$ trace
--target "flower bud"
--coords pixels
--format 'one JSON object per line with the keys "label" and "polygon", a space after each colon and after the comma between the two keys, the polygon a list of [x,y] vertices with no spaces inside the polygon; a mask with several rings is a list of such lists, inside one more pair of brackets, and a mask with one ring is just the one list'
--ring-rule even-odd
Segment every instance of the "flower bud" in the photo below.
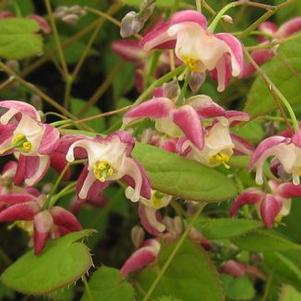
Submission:
{"label": "flower bud", "polygon": [[123,18],[121,22],[120,34],[122,38],[126,38],[132,35],[136,34],[143,28],[144,24],[144,22],[142,21],[137,13],[133,11],[128,12]]}
{"label": "flower bud", "polygon": [[135,247],[135,248],[139,248],[144,240],[145,233],[142,227],[138,225],[136,225],[132,228],[131,233],[131,238],[133,243]]}

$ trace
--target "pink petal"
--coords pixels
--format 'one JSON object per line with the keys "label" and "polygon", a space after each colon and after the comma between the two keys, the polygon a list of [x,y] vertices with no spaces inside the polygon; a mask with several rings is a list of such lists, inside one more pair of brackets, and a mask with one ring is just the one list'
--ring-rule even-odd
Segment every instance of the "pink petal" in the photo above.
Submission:
{"label": "pink petal", "polygon": [[237,154],[241,154],[250,155],[254,152],[254,148],[252,144],[251,144],[246,140],[234,134],[231,134],[231,139],[234,145],[234,149]]}
{"label": "pink petal", "polygon": [[263,200],[260,207],[260,211],[262,219],[267,228],[272,228],[273,226],[274,220],[281,210],[282,206],[282,202],[271,194],[267,194],[265,198]]}
{"label": "pink petal", "polygon": [[8,143],[11,141],[13,135],[14,129],[15,131],[16,125],[14,124],[8,124],[4,125],[0,123],[0,150],[2,145],[5,149]]}
{"label": "pink petal", "polygon": [[211,71],[210,74],[215,81],[217,81],[218,85],[217,90],[219,92],[223,92],[228,85],[230,81],[232,75],[231,72],[232,70],[230,58],[228,54],[224,54],[222,58],[221,58],[216,66],[216,68]]}
{"label": "pink petal", "polygon": [[138,162],[132,158],[127,157],[124,163],[126,167],[124,173],[125,171],[125,176],[121,179],[125,182],[135,190],[132,201],[138,201],[140,197],[141,196],[147,199],[151,199],[151,186],[149,178],[146,173],[142,165]]}
{"label": "pink petal", "polygon": [[297,133],[293,134],[292,139],[292,141],[296,146],[301,147],[301,131],[300,129]]}
{"label": "pink petal", "polygon": [[287,141],[287,138],[280,136],[273,136],[263,140],[257,147],[253,154],[252,158],[251,159],[251,167],[255,166],[258,162],[259,161],[265,160],[270,153],[271,149]]}
{"label": "pink petal", "polygon": [[225,114],[225,110],[211,99],[209,96],[205,95],[198,95],[190,98],[188,102],[189,105],[192,106],[201,118],[207,118],[224,116]]}
{"label": "pink petal", "polygon": [[150,234],[154,236],[157,236],[162,233],[165,229],[165,225],[160,222],[161,217],[159,212],[160,211],[153,208],[146,206],[140,202],[139,201],[138,209],[138,213],[140,220],[140,222],[144,229]]}
{"label": "pink petal", "polygon": [[232,110],[229,110],[225,112],[225,116],[228,120],[230,124],[230,126],[233,126],[239,124],[239,123],[248,121],[250,118],[249,114],[245,112]]}
{"label": "pink petal", "polygon": [[17,169],[18,163],[15,161],[11,160],[6,163],[5,164],[2,169],[2,177],[13,177],[15,174]]}
{"label": "pink petal", "polygon": [[112,50],[126,60],[135,63],[139,63],[146,58],[148,54],[143,49],[140,45],[139,41],[137,40],[123,39],[125,40],[117,40],[113,41],[112,46]]}
{"label": "pink petal", "polygon": [[0,202],[3,202],[10,205],[20,203],[24,203],[35,200],[36,198],[35,196],[29,193],[24,192],[24,193],[11,192],[11,193],[0,194]]}
{"label": "pink petal", "polygon": [[54,224],[58,226],[61,226],[68,229],[69,231],[70,232],[74,231],[78,231],[82,229],[82,228],[76,217],[70,212],[63,208],[58,206],[57,206],[50,208],[50,212],[52,216]]}
{"label": "pink petal", "polygon": [[180,11],[173,14],[170,19],[170,26],[173,25],[180,23],[187,22],[191,22],[199,24],[202,28],[207,29],[207,20],[205,16],[201,13],[195,10],[183,10],[185,11]]}
{"label": "pink petal", "polygon": [[131,273],[141,269],[146,266],[151,264],[152,263],[157,259],[160,248],[160,244],[157,240],[153,239],[150,239],[145,241],[142,247],[137,250],[129,257],[120,270],[124,277],[127,277],[129,273]]}
{"label": "pink petal", "polygon": [[144,49],[144,50],[148,51],[154,48],[159,48],[163,49],[168,48],[174,48],[175,44],[175,37],[172,37],[167,34],[167,30],[169,29],[170,25],[168,22],[161,22],[157,24],[144,36],[140,42]]}
{"label": "pink petal", "polygon": [[278,186],[276,191],[277,195],[278,195],[284,198],[300,197],[301,195],[301,185],[296,185],[292,183],[283,183]]}
{"label": "pink petal", "polygon": [[[269,21],[266,21],[259,25],[258,29],[261,31],[270,35],[273,37],[277,31],[278,29],[277,25],[273,22]],[[264,36],[260,36],[262,35],[258,36],[258,40],[261,42],[263,42],[267,40],[268,39]]]}
{"label": "pink petal", "polygon": [[52,33],[51,32],[52,30],[46,19],[38,15],[34,14],[30,16],[29,17],[29,18],[37,22],[41,30],[46,34]]}
{"label": "pink petal", "polygon": [[[7,101],[1,101],[0,103],[0,107],[6,108],[9,109],[14,109],[12,110],[16,112],[12,115],[10,115],[10,119],[11,118],[16,114],[19,113],[17,112],[23,113],[34,119],[38,121],[40,121],[40,116],[38,111],[31,105],[21,101],[9,100],[5,100]],[[4,115],[7,114],[6,112]]]}
{"label": "pink petal", "polygon": [[43,136],[39,146],[38,151],[41,154],[49,154],[53,152],[58,145],[59,143],[60,132],[56,128],[46,124],[43,124],[44,130]]}
{"label": "pink petal", "polygon": [[[254,50],[251,54],[251,56],[253,59],[259,66],[270,60],[270,59],[274,57],[274,52],[270,49],[257,49],[259,50]],[[256,68],[250,63],[244,63],[241,74],[240,74],[239,78],[243,79],[246,78],[250,77],[256,70]]]}
{"label": "pink petal", "polygon": [[48,210],[45,210],[35,215],[34,220],[34,247],[35,253],[36,255],[40,254],[43,249],[45,246],[49,237],[51,229],[53,226],[53,219],[51,215]]}
{"label": "pink petal", "polygon": [[278,30],[276,34],[278,38],[282,38],[287,37],[301,30],[301,17],[296,17],[283,24]]}
{"label": "pink petal", "polygon": [[117,131],[109,135],[105,138],[105,141],[110,141],[115,138],[113,137],[118,137],[121,143],[127,144],[126,153],[127,155],[131,155],[130,154],[133,149],[135,145],[135,141],[133,136],[128,132],[124,131]]}
{"label": "pink petal", "polygon": [[13,18],[17,16],[12,12],[8,11],[7,11],[4,11],[0,12],[0,19]]}
{"label": "pink petal", "polygon": [[22,220],[33,220],[33,219],[36,213],[40,211],[40,207],[36,201],[31,201],[23,203],[15,204],[7,208],[0,212],[0,221],[3,222],[13,221]]}
{"label": "pink petal", "polygon": [[230,209],[230,214],[231,216],[235,216],[236,215],[238,210],[243,206],[249,204],[255,204],[263,200],[265,193],[255,188],[249,188],[236,197]]}
{"label": "pink petal", "polygon": [[170,99],[166,98],[155,98],[150,100],[149,100],[131,109],[124,115],[123,120],[124,123],[127,124],[134,120],[143,118],[158,119],[162,118],[167,117],[169,116],[174,106],[173,102]]}
{"label": "pink petal", "polygon": [[201,124],[200,119],[197,113],[192,107],[188,105],[185,105],[174,111],[173,118],[174,122],[179,126],[184,133],[187,138],[199,149],[202,149],[204,145],[204,135],[203,128]]}
{"label": "pink petal", "polygon": [[229,47],[231,51],[229,54],[230,54],[231,60],[231,70],[232,76],[237,76],[240,74],[243,67],[243,53],[242,46],[239,40],[232,35],[228,33],[220,33],[215,35],[218,39],[223,40]]}
{"label": "pink petal", "polygon": [[[66,155],[61,153],[55,152],[50,155],[50,166],[55,169],[58,173],[61,173],[64,169],[67,163],[68,163],[66,159]],[[68,169],[65,173],[64,178],[64,180],[66,180],[70,179],[71,175],[71,170],[69,167]]]}
{"label": "pink petal", "polygon": [[227,261],[223,263],[220,269],[221,272],[232,276],[235,277],[240,277],[244,275],[245,275],[245,269],[243,264],[238,262],[234,260],[227,260]]}

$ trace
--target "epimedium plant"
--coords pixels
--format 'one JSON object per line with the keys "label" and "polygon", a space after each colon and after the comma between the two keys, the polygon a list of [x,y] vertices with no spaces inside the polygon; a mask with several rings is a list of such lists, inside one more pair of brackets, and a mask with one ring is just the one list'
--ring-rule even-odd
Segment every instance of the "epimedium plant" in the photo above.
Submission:
{"label": "epimedium plant", "polygon": [[0,68],[4,77],[0,87],[0,150],[2,169],[0,180],[0,219],[3,238],[0,251],[1,273],[0,297],[4,300],[40,300],[41,296],[54,300],[183,300],[188,301],[201,300],[299,300],[301,296],[301,233],[299,229],[301,148],[299,123],[300,113],[300,47],[301,17],[295,14],[301,9],[299,1],[290,0],[259,2],[250,1],[160,0],[89,1],[45,0],[40,3],[16,0],[5,2],[0,13]]}

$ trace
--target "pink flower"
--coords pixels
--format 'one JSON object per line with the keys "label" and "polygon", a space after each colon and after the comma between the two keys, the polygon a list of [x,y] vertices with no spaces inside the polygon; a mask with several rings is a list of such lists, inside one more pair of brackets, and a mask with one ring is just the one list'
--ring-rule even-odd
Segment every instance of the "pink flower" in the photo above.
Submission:
{"label": "pink flower", "polygon": [[161,247],[159,242],[155,239],[148,239],[143,242],[142,246],[135,251],[126,261],[123,265],[120,271],[124,277],[126,277],[131,273],[139,270],[149,265],[154,263],[158,257],[159,252]]}
{"label": "pink flower", "polygon": [[[40,254],[50,237],[55,238],[59,237],[73,231],[80,231],[81,226],[73,214],[61,207],[57,206],[47,209],[43,208],[45,200],[43,195],[29,194],[31,193],[23,194],[18,194],[12,193],[7,195],[0,201],[4,202],[7,207],[0,212],[0,222],[25,221],[29,221],[33,222],[29,226],[31,229],[33,226],[34,246],[35,254]],[[4,195],[0,195],[0,198]]]}
{"label": "pink flower", "polygon": [[268,228],[272,228],[275,221],[279,222],[283,216],[289,215],[291,204],[291,197],[301,197],[301,185],[295,185],[291,183],[280,183],[276,181],[270,181],[268,182],[271,192],[267,193],[257,188],[249,188],[244,191],[236,198],[231,207],[230,212],[231,216],[236,215],[239,208],[247,204],[256,205],[259,213],[264,223]]}
{"label": "pink flower", "polygon": [[50,164],[50,155],[57,145],[59,138],[59,131],[55,128],[41,122],[39,114],[33,106],[19,101],[0,101],[0,107],[4,112],[0,118],[0,151],[1,155],[13,152],[18,159],[18,166],[14,180],[17,185],[22,183],[25,179],[25,185],[31,186],[38,182],[44,175],[47,171]]}
{"label": "pink flower", "polygon": [[178,12],[172,15],[168,21],[157,25],[143,37],[142,43],[146,51],[156,48],[175,48],[175,55],[190,68],[192,72],[202,73],[208,70],[213,72],[213,76],[218,82],[218,91],[223,91],[228,83],[231,76],[239,76],[243,65],[243,54],[240,42],[231,34],[225,33],[214,34],[208,31],[206,18],[199,12],[191,10],[187,10]]}
{"label": "pink flower", "polygon": [[[138,212],[140,219],[140,221],[145,230],[152,235],[157,236],[161,234],[161,233],[165,231],[166,227],[160,220],[161,218],[159,210],[164,207],[165,207],[171,202],[172,196],[156,191],[152,190],[150,200],[140,196],[139,203]],[[131,199],[134,191],[131,187],[127,187],[125,195],[126,194],[127,198]]]}
{"label": "pink flower", "polygon": [[[276,24],[270,21],[264,22],[259,26],[259,30],[267,34],[272,38],[277,40],[285,38],[301,30],[301,17],[297,17],[288,21],[283,24],[278,28]],[[271,49],[264,48],[258,49],[251,52],[251,56],[258,65],[262,65],[269,60],[275,56],[275,52]],[[257,69],[250,63],[244,63],[242,72],[239,78],[246,78],[252,75]],[[259,36],[259,40],[261,44],[265,44],[267,40],[264,36]]]}
{"label": "pink flower", "polygon": [[73,143],[70,147],[66,156],[67,162],[74,162],[76,154],[74,154],[77,149],[80,149],[86,152],[87,164],[83,170],[79,179],[77,187],[79,198],[86,199],[90,193],[97,194],[109,185],[113,181],[122,180],[130,186],[134,188],[134,192],[130,199],[135,202],[139,200],[140,196],[147,198],[150,198],[150,184],[143,168],[136,160],[131,157],[131,152],[134,146],[134,139],[129,133],[120,131],[121,132],[116,132],[104,138],[98,136],[94,138],[84,138]]}
{"label": "pink flower", "polygon": [[278,136],[274,136],[264,139],[257,147],[251,159],[251,168],[256,168],[256,181],[259,185],[263,184],[263,166],[265,161],[270,157],[274,157],[273,161],[274,163],[276,159],[280,163],[286,173],[292,175],[292,179],[294,184],[299,184],[300,182],[299,175],[300,177],[301,163],[301,141],[300,139],[301,131],[298,132],[291,137]]}

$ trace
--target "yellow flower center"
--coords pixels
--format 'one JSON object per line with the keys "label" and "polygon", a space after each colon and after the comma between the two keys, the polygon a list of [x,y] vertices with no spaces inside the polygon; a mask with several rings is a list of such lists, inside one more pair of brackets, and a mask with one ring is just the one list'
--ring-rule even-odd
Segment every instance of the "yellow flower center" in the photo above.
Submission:
{"label": "yellow flower center", "polygon": [[153,208],[158,209],[164,206],[165,205],[164,194],[157,191],[153,194],[153,195],[151,199],[151,204]]}
{"label": "yellow flower center", "polygon": [[201,66],[202,65],[200,61],[197,59],[196,59],[188,56],[184,56],[181,58],[185,64],[186,65],[192,70],[190,71],[196,72],[200,72],[202,71]]}
{"label": "yellow flower center", "polygon": [[13,137],[12,142],[12,146],[19,149],[21,151],[25,153],[29,153],[32,149],[32,145],[31,142],[28,141],[25,135],[21,134],[17,134]]}
{"label": "yellow flower center", "polygon": [[106,181],[107,178],[111,176],[116,172],[114,168],[106,161],[98,161],[94,164],[93,169],[93,171],[95,176],[98,180],[102,182]]}
{"label": "yellow flower center", "polygon": [[231,167],[226,163],[229,162],[230,158],[230,156],[222,152],[220,152],[216,154],[210,158],[209,163],[212,164],[223,164],[227,169]]}

